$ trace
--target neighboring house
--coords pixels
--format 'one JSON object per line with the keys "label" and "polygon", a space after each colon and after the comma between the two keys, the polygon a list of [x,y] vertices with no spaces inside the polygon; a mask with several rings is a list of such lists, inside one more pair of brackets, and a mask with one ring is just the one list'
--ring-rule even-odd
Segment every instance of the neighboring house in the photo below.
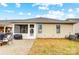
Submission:
{"label": "neighboring house", "polygon": [[76,33],[74,31],[74,24],[77,22],[73,21],[65,20],[61,20],[46,18],[40,17],[38,18],[26,19],[22,20],[24,19],[20,20],[0,20],[0,31],[5,33],[8,32],[12,32],[14,34],[22,34],[24,40],[25,39],[29,39],[42,38],[65,38],[63,37],[67,36],[71,34],[72,34]]}

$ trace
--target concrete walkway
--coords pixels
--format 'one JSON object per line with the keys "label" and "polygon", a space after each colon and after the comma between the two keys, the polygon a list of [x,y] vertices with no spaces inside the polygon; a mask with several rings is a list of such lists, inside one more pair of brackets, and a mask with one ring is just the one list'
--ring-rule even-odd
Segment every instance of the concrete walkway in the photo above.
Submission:
{"label": "concrete walkway", "polygon": [[28,54],[29,51],[32,46],[32,45],[34,41],[35,40],[30,39],[32,40],[14,40],[12,45],[12,43],[11,42],[8,46],[8,44],[6,45],[0,46],[0,55],[23,55]]}

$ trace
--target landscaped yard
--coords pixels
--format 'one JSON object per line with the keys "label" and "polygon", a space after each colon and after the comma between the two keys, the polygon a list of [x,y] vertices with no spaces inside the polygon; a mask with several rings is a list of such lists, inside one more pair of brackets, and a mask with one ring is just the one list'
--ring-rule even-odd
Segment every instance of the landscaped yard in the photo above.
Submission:
{"label": "landscaped yard", "polygon": [[36,40],[33,45],[29,53],[30,54],[34,54],[39,55],[40,54],[45,55],[43,54],[47,55],[51,55],[49,54],[56,55],[62,55],[62,54],[66,55],[79,54],[79,41],[74,41],[66,39],[36,39]]}

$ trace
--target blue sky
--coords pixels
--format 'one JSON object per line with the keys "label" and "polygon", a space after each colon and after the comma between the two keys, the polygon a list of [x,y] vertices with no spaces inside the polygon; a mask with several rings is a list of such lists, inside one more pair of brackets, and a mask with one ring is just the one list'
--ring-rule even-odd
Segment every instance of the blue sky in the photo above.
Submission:
{"label": "blue sky", "polygon": [[63,3],[51,4],[47,3],[49,4],[45,3],[0,3],[0,20],[2,20],[11,19],[9,20],[13,19],[11,20],[16,19],[25,19],[39,17],[43,17],[52,18],[64,20],[68,18],[79,18],[79,3]]}

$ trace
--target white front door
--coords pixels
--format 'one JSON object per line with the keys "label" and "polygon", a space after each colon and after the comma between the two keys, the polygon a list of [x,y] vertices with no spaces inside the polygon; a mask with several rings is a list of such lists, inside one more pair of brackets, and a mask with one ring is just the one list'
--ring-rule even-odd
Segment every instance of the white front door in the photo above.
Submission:
{"label": "white front door", "polygon": [[35,24],[29,24],[29,27],[28,32],[29,30],[28,34],[29,32],[28,38],[31,39],[35,39],[36,37],[36,33],[35,32],[36,28]]}

